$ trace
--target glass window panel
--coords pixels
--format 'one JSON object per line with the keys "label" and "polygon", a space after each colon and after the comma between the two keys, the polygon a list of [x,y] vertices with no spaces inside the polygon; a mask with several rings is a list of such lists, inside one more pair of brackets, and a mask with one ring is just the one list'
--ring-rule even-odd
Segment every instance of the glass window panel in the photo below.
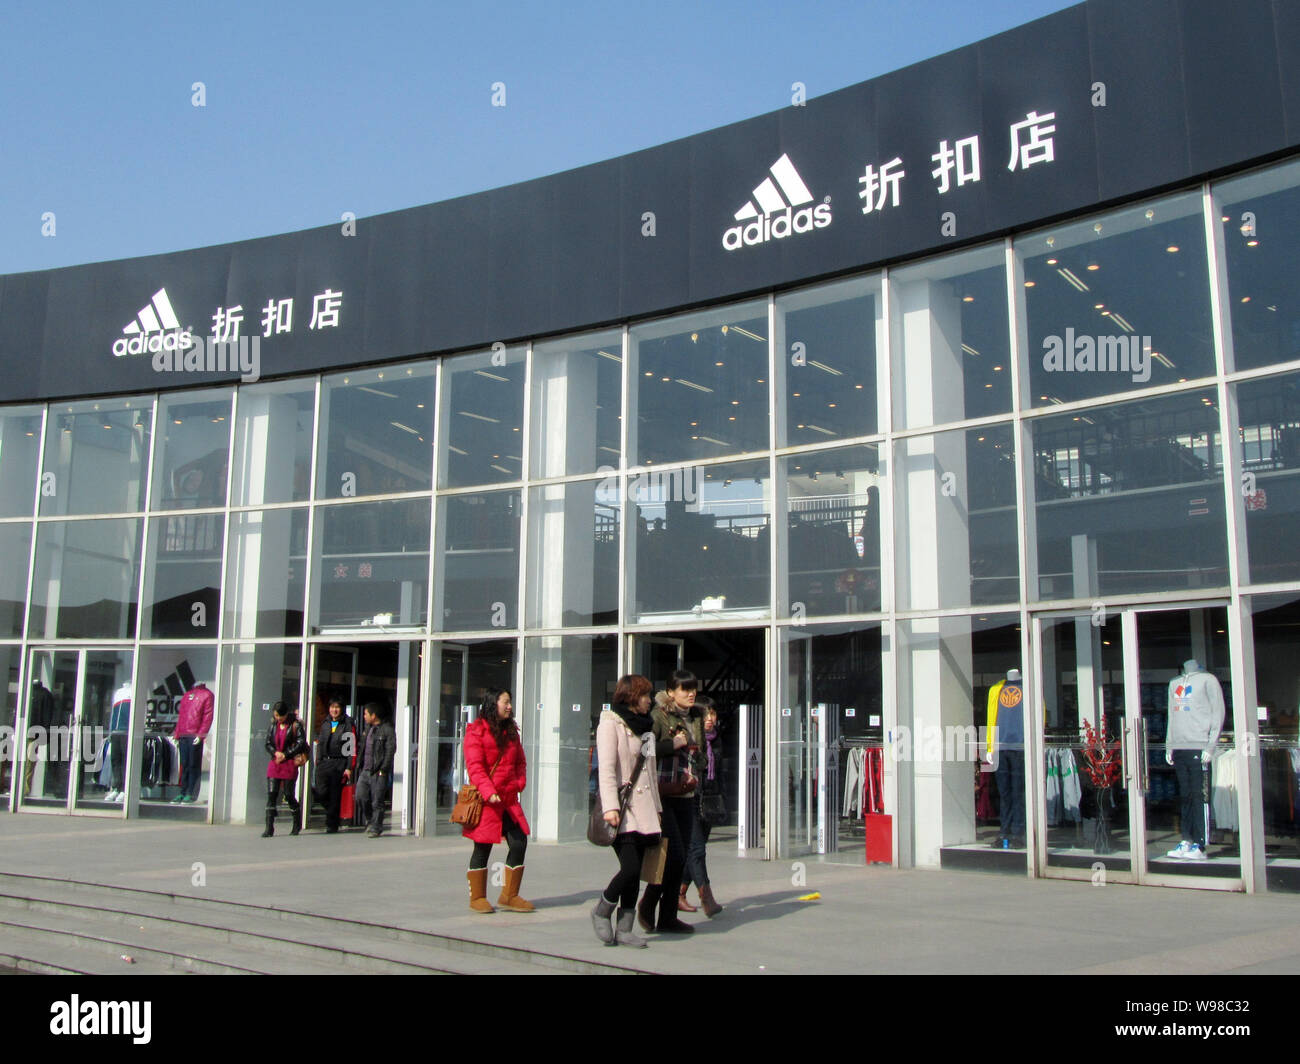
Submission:
{"label": "glass window panel", "polygon": [[524,641],[524,688],[529,697],[515,699],[528,763],[528,787],[520,797],[536,838],[546,841],[571,842],[584,840],[589,813],[597,788],[597,766],[594,756],[595,732],[602,706],[611,702],[619,674],[617,635],[532,637]]}
{"label": "glass window panel", "polygon": [[630,590],[634,616],[639,619],[715,620],[733,617],[764,617],[769,613],[771,497],[767,461],[751,461],[742,463],[657,469],[630,477],[625,489],[631,514],[635,516],[635,534],[629,534],[629,576],[636,574]]}
{"label": "glass window panel", "polygon": [[[1258,756],[1247,759],[1246,764],[1257,764],[1262,794],[1263,826],[1269,889],[1284,888],[1295,889],[1300,857],[1296,841],[1298,816],[1295,801],[1295,763],[1300,760],[1300,713],[1296,710],[1300,685],[1300,657],[1296,653],[1296,634],[1300,629],[1300,593],[1287,593],[1250,599],[1258,723]],[[1290,877],[1281,881],[1279,873]]]}
{"label": "glass window panel", "polygon": [[1004,249],[998,245],[940,258],[891,272],[893,348],[898,354],[893,376],[896,428],[912,428],[1010,412],[1012,403],[1010,346]]}
{"label": "glass window panel", "polygon": [[321,507],[317,512],[319,546],[315,571],[315,612],[319,629],[360,625],[417,626],[426,624],[430,525],[429,499],[413,499]]}
{"label": "glass window panel", "polygon": [[[898,740],[893,752],[900,774],[900,793],[912,793],[913,809],[931,811],[914,822],[916,865],[938,867],[945,851],[989,848],[1003,833],[998,787],[1016,799],[1006,805],[1007,831],[1020,828],[1019,870],[1024,871],[1024,751],[1019,749],[1019,773],[1015,773],[1017,757],[1005,757],[1010,745],[995,759],[1003,774],[981,756],[986,752],[988,692],[1014,668],[1023,672],[1021,629],[1015,614],[991,614],[900,621],[897,658]],[[1009,785],[1013,780],[1021,784],[1014,793]]]}
{"label": "glass window panel", "polygon": [[159,400],[153,493],[155,510],[224,507],[227,501],[231,407],[230,392],[209,392],[187,396],[164,396]]}
{"label": "glass window panel", "polygon": [[1018,540],[1013,429],[1008,425],[942,433],[899,440],[896,445],[897,463],[895,558],[898,601],[901,609],[953,608],[987,603],[1012,602],[1019,600]]}
{"label": "glass window panel", "polygon": [[0,811],[7,811],[18,751],[19,743],[16,737],[21,649],[18,645],[0,645],[0,720],[0,733],[6,740],[0,743],[0,800]]}
{"label": "glass window panel", "polygon": [[[190,644],[183,646],[143,646],[140,651],[140,673],[135,696],[143,705],[135,708],[133,745],[138,744],[137,763],[140,767],[140,810],[143,816],[168,804],[207,805],[211,799],[212,766],[222,725],[218,712],[223,705],[217,679],[217,647]],[[163,745],[173,745],[179,760],[178,783],[172,785],[157,768],[157,752]],[[201,731],[206,715],[204,689],[212,695],[212,714],[205,731]],[[193,800],[177,804],[177,800],[185,795]],[[261,755],[259,734],[255,750]],[[265,756],[260,757],[264,772]]]}
{"label": "glass window panel", "polygon": [[528,626],[549,628],[617,624],[619,576],[618,562],[620,509],[619,478],[615,475],[600,481],[549,485],[530,489],[529,503]]}
{"label": "glass window panel", "polygon": [[[818,626],[781,629],[779,761],[778,851],[787,856],[809,853],[825,854],[829,860],[865,864],[865,812],[883,813],[883,746],[884,726],[882,632],[879,623],[862,626]],[[868,806],[863,800],[868,792],[866,769],[868,757],[882,768],[875,800]]]}
{"label": "glass window panel", "polygon": [[1024,268],[1023,296],[1028,335],[1030,406],[1043,406],[1210,376],[1216,373],[1201,197],[1195,192],[1164,200],[1154,201],[1021,237],[1014,242]]}
{"label": "glass window panel", "polygon": [[144,585],[144,612],[143,629],[150,638],[213,638],[217,637],[220,612],[221,559],[225,526],[224,514],[173,515],[150,520],[149,556]]}
{"label": "glass window panel", "polygon": [[443,361],[444,397],[440,435],[440,487],[457,487],[522,480],[522,430],[525,369],[525,348],[514,348],[447,359]]}
{"label": "glass window panel", "polygon": [[435,583],[434,624],[443,630],[454,631],[514,627],[518,624],[519,572],[520,494],[515,490],[445,497],[438,502],[439,579]]}
{"label": "glass window panel", "polygon": [[321,498],[391,494],[429,490],[432,484],[433,422],[435,382],[433,364],[417,366],[394,366],[376,370],[358,370],[326,377],[322,380],[320,447],[317,494]]}
{"label": "glass window panel", "polygon": [[150,399],[103,400],[51,407],[47,425],[40,507],[42,516],[73,514],[134,512],[143,510],[152,416]]}
{"label": "glass window panel", "polygon": [[629,465],[644,465],[713,458],[726,454],[763,450],[769,446],[768,321],[766,303],[754,302],[637,326],[631,330],[631,407],[637,415],[629,429]]}
{"label": "glass window panel", "polygon": [[[217,730],[210,759],[220,767],[217,778],[227,782],[211,795],[216,819],[236,823],[263,823],[266,797],[265,779],[268,759],[262,741],[271,720],[270,706],[282,700],[297,711],[302,704],[302,643],[225,644],[221,650],[221,671],[217,689],[220,694],[215,718]],[[286,818],[282,817],[280,823],[287,830]]]}
{"label": "glass window panel", "polygon": [[[436,815],[427,819],[428,830],[435,835],[460,836],[461,826],[449,823],[449,817],[460,787],[469,782],[465,770],[463,737],[466,728],[476,717],[480,705],[488,690],[511,690],[518,717],[523,714],[525,698],[517,689],[518,642],[514,639],[470,639],[432,644],[429,690],[438,707],[431,734],[435,746],[426,760],[431,767],[424,782],[427,809],[436,810]],[[528,785],[520,799],[526,803],[534,802],[538,787],[530,759]],[[526,721],[521,727],[525,744],[531,739]],[[532,824],[534,805],[526,805],[526,814]],[[531,748],[526,747],[526,755],[531,759]]]}
{"label": "glass window panel", "polygon": [[1298,296],[1296,247],[1300,246],[1300,163],[1294,162],[1220,184],[1214,189],[1222,209],[1220,220],[1223,230],[1235,366],[1237,370],[1254,368],[1300,358],[1300,300]]}
{"label": "glass window panel", "polygon": [[1283,377],[1247,382],[1237,385],[1243,468],[1246,478],[1242,486],[1249,564],[1244,579],[1253,583],[1273,583],[1300,579],[1300,554],[1295,547],[1295,532],[1300,511],[1300,375],[1294,374]]}
{"label": "glass window panel", "polygon": [[884,331],[879,278],[875,276],[809,289],[776,299],[777,392],[786,407],[777,446],[821,443],[876,433],[880,425],[877,406],[877,331]]}
{"label": "glass window panel", "polygon": [[315,401],[315,383],[298,380],[242,387],[238,391],[234,451],[234,474],[231,497],[233,505],[258,505],[306,500],[310,493],[311,450]]}
{"label": "glass window panel", "polygon": [[1037,592],[1044,599],[1220,586],[1227,583],[1227,553],[1218,412],[1212,391],[1207,390],[1033,420],[1032,429],[1038,564]]}
{"label": "glass window panel", "polygon": [[0,557],[6,561],[0,567],[0,638],[21,637],[27,594],[27,578],[30,560],[32,526],[30,522],[0,524]]}
{"label": "glass window panel", "polygon": [[787,503],[787,543],[788,597],[785,607],[788,616],[802,617],[875,611],[881,609],[880,528],[881,469],[877,445],[798,454],[782,460]]}
{"label": "glass window panel", "polygon": [[39,408],[20,408],[0,410],[0,517],[31,516],[35,502],[42,416]]}
{"label": "glass window panel", "polygon": [[28,632],[32,639],[69,638],[133,638],[136,632],[141,523],[140,519],[113,519],[109,520],[53,521],[38,525],[36,567]]}
{"label": "glass window panel", "polygon": [[306,509],[232,513],[225,604],[225,635],[237,638],[274,638],[302,635],[306,584],[308,513]]}
{"label": "glass window panel", "polygon": [[533,346],[531,474],[535,477],[555,477],[593,472],[602,467],[618,468],[620,455],[622,347],[621,332],[611,332],[564,339]]}

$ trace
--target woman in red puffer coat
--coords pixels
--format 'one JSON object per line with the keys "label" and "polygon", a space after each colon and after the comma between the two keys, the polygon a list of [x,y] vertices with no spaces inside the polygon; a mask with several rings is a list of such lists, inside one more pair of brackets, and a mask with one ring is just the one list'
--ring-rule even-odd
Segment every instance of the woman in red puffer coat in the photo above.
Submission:
{"label": "woman in red puffer coat", "polygon": [[496,911],[486,897],[489,858],[492,846],[505,838],[509,845],[503,887],[497,905],[514,912],[533,912],[534,906],[517,894],[524,872],[524,858],[530,830],[518,797],[526,785],[526,763],[509,691],[491,689],[483,700],[477,718],[468,728],[465,735],[465,759],[467,775],[483,799],[482,814],[477,826],[462,833],[475,843],[467,874],[472,911],[485,914]]}

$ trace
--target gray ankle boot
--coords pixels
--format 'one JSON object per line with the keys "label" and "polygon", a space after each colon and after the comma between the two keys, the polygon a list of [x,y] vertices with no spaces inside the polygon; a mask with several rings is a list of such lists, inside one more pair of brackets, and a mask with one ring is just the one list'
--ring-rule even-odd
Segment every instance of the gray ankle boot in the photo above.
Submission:
{"label": "gray ankle boot", "polygon": [[613,929],[611,923],[611,916],[615,908],[614,903],[605,900],[602,894],[591,913],[592,925],[598,939],[606,946],[611,946],[615,945]]}
{"label": "gray ankle boot", "polygon": [[633,928],[636,913],[634,909],[620,910],[617,919],[617,925],[615,940],[618,945],[624,945],[639,948],[647,948],[648,944],[646,940],[634,933]]}

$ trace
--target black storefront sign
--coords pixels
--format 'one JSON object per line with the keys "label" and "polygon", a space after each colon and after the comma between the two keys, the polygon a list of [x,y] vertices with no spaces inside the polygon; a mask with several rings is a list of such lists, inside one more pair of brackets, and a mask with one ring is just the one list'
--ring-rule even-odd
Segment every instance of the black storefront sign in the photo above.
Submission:
{"label": "black storefront sign", "polygon": [[[1300,145],[1300,19],[1290,3],[1248,0],[1230,6],[1208,0],[1092,0],[1009,32],[798,106],[589,167],[447,202],[360,220],[303,232],[196,250],[0,278],[0,398],[7,401],[136,392],[240,379],[240,368],[198,373],[204,338],[256,337],[262,378],[490,345],[671,311],[939,251],[1287,153]],[[186,328],[199,350],[180,346]]]}

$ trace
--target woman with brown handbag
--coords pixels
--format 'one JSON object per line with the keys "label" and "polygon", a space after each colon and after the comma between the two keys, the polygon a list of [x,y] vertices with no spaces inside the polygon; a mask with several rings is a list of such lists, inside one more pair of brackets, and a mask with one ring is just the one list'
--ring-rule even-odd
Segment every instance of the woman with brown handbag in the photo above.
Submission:
{"label": "woman with brown handbag", "polygon": [[526,785],[526,763],[509,691],[493,689],[487,692],[480,706],[477,718],[465,731],[465,769],[482,802],[476,825],[464,825],[462,835],[475,843],[467,872],[471,911],[483,914],[496,912],[486,897],[489,859],[492,846],[505,838],[509,845],[502,889],[497,905],[514,912],[533,912],[535,906],[518,895],[524,872],[524,861],[530,829],[518,797]]}
{"label": "woman with brown handbag", "polygon": [[[652,723],[648,712],[652,685],[643,675],[626,675],[619,680],[612,700],[612,709],[601,712],[596,735],[600,802],[605,820],[619,831],[612,846],[619,861],[619,870],[606,887],[591,914],[595,934],[604,945],[626,945],[644,949],[648,943],[632,931],[642,863],[647,850],[658,845],[660,838],[660,802],[657,789]],[[610,924],[617,904],[618,908],[616,927]]]}

